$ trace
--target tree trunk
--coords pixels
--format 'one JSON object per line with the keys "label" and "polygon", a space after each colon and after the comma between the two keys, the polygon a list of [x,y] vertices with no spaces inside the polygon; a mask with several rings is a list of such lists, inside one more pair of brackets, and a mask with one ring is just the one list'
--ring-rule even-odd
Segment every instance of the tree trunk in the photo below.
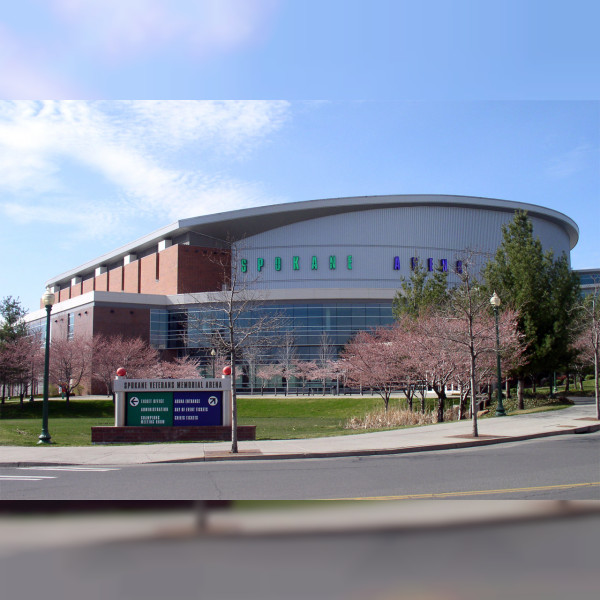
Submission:
{"label": "tree trunk", "polygon": [[231,453],[238,453],[237,419],[237,399],[235,381],[236,374],[235,367],[235,351],[231,351],[230,357],[231,359],[231,396],[232,418],[232,444]]}
{"label": "tree trunk", "polygon": [[468,396],[468,389],[463,392],[463,390],[462,389],[460,393],[459,416],[459,420],[462,420],[466,418],[467,411],[466,408],[466,403]]}
{"label": "tree trunk", "polygon": [[600,386],[599,377],[600,357],[599,353],[598,344],[596,343],[594,355],[594,364],[595,384],[594,388],[595,390],[596,412],[596,418],[600,421]]}
{"label": "tree trunk", "polygon": [[437,420],[438,423],[444,422],[445,401],[446,397],[445,392],[445,387],[440,385],[440,391],[438,394]]}
{"label": "tree trunk", "polygon": [[535,393],[536,393],[537,389],[537,385],[536,378],[535,376],[532,376],[532,392]]}
{"label": "tree trunk", "polygon": [[524,407],[524,381],[523,377],[519,377],[518,379],[517,390],[518,409],[523,411]]}
{"label": "tree trunk", "polygon": [[510,399],[511,395],[510,394],[510,382],[508,377],[507,376],[505,383],[505,393],[506,399]]}
{"label": "tree trunk", "polygon": [[570,390],[570,374],[567,370],[565,382],[565,393],[568,393]]}
{"label": "tree trunk", "polygon": [[474,354],[471,351],[470,362],[470,376],[471,398],[472,426],[472,433],[474,437],[478,437],[478,433],[477,412],[478,408],[477,403],[477,388],[475,379],[476,367]]}

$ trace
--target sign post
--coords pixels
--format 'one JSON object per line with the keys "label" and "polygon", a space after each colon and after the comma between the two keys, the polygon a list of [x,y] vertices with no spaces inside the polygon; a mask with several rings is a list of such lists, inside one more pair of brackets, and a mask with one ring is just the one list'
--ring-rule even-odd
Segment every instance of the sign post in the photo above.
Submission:
{"label": "sign post", "polygon": [[[114,381],[115,401],[115,426],[92,426],[92,443],[139,443],[148,442],[225,440],[232,439],[232,378],[226,374],[221,378],[201,379],[127,379],[125,369],[119,369]],[[256,440],[256,425],[237,426],[236,434],[245,440]]]}
{"label": "sign post", "polygon": [[225,426],[231,423],[231,406],[229,400],[231,385],[231,378],[182,380],[178,379],[129,379],[124,376],[117,376],[113,384],[116,393],[115,416],[115,426],[165,426],[169,427],[188,426]]}

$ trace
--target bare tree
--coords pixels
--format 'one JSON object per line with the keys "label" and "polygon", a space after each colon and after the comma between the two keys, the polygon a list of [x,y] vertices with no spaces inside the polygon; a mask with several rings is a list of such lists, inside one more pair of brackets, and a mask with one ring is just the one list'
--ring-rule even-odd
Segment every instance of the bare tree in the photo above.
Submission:
{"label": "bare tree", "polygon": [[277,352],[277,363],[280,367],[280,373],[285,382],[285,395],[289,395],[289,387],[290,379],[296,374],[297,352],[297,348],[295,342],[295,337],[291,331],[287,331],[283,336]]}
{"label": "bare tree", "polygon": [[[456,272],[460,283],[451,291],[447,304],[439,314],[446,322],[444,326],[440,326],[440,335],[450,342],[458,353],[466,357],[468,361],[473,436],[478,437],[477,409],[477,396],[479,389],[479,382],[483,377],[483,372],[478,367],[478,361],[493,357],[496,351],[495,324],[491,314],[490,298],[480,286],[474,274],[481,254],[473,251],[466,251],[461,260],[456,262],[462,266]],[[516,311],[507,311],[502,314],[501,321],[503,332],[502,340],[506,347],[512,348],[516,357],[522,353],[521,335],[517,331]]]}
{"label": "bare tree", "polygon": [[320,377],[322,384],[322,392],[325,396],[326,388],[326,384],[327,380],[335,376],[335,371],[332,364],[336,357],[335,347],[332,342],[330,337],[324,330],[319,339],[319,353],[317,363],[320,370]]}
{"label": "bare tree", "polygon": [[208,292],[209,302],[203,302],[202,310],[198,311],[196,319],[201,321],[201,329],[221,352],[229,356],[231,369],[232,387],[231,398],[232,426],[232,453],[238,453],[238,442],[237,429],[238,425],[236,380],[238,359],[243,356],[243,349],[254,343],[263,343],[270,337],[274,337],[282,325],[282,318],[266,310],[262,296],[255,286],[257,278],[250,279],[247,272],[243,272],[240,263],[243,244],[228,242],[230,252],[216,255],[214,260],[222,271],[224,284],[221,292]]}
{"label": "bare tree", "polygon": [[247,371],[250,394],[253,394],[257,376],[257,370],[260,363],[260,359],[264,355],[265,351],[264,347],[259,343],[252,343],[254,344],[249,344],[242,348],[242,358],[246,365]]}

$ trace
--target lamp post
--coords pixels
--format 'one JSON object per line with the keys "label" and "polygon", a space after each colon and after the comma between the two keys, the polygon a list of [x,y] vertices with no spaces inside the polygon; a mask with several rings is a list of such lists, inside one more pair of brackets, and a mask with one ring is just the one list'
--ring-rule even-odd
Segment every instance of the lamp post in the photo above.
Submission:
{"label": "lamp post", "polygon": [[494,308],[495,319],[496,341],[497,367],[497,401],[496,416],[507,416],[502,402],[501,366],[500,355],[499,326],[498,321],[498,309],[501,303],[500,299],[495,291],[489,302]]}
{"label": "lamp post", "polygon": [[49,358],[50,336],[50,316],[53,305],[55,301],[55,296],[48,287],[42,297],[42,303],[46,309],[46,328],[45,351],[43,394],[42,430],[39,439],[38,444],[51,444],[51,437],[48,431],[48,402],[49,380]]}
{"label": "lamp post", "polygon": [[212,358],[212,368],[213,380],[215,377],[215,364],[216,352],[214,348],[212,348],[210,354]]}

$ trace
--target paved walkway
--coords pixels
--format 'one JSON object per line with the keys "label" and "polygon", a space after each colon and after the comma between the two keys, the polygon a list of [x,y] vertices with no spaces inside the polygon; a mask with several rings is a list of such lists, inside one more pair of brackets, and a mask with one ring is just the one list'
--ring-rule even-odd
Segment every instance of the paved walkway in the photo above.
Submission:
{"label": "paved walkway", "polygon": [[0,466],[73,465],[120,465],[171,462],[192,462],[199,461],[313,458],[389,454],[463,448],[472,446],[502,443],[562,434],[587,433],[600,430],[600,423],[595,417],[595,406],[592,400],[572,398],[577,404],[566,409],[516,416],[479,419],[479,437],[473,438],[471,421],[454,422],[382,432],[310,439],[239,441],[239,454],[231,454],[231,442],[205,443],[183,443],[124,445],[100,445],[81,447],[36,446],[32,447],[0,446]]}

